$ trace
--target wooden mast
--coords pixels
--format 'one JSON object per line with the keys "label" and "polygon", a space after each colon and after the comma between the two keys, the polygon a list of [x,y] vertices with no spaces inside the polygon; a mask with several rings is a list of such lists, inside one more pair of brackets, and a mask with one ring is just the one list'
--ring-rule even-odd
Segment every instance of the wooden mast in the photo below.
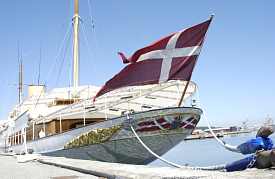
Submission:
{"label": "wooden mast", "polygon": [[23,86],[23,66],[22,59],[20,60],[19,75],[19,102],[20,104],[22,100]]}
{"label": "wooden mast", "polygon": [[22,101],[23,87],[23,68],[22,57],[19,46],[19,42],[18,44],[18,63],[19,67],[18,76],[19,74],[18,79],[18,99],[19,105]]}
{"label": "wooden mast", "polygon": [[78,0],[74,0],[74,9],[73,24],[74,32],[73,49],[73,87],[76,88],[78,87],[79,81],[79,18],[80,20],[79,13],[79,2]]}

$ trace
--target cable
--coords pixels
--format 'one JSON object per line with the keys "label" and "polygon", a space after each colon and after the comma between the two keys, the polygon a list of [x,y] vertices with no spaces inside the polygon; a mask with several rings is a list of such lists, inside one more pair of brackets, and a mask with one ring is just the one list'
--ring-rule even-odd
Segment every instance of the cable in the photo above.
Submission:
{"label": "cable", "polygon": [[[61,49],[62,50],[65,43],[66,38],[68,35],[68,34],[70,31],[71,24],[70,24],[67,29],[66,33],[59,48],[58,52],[55,58],[55,63],[53,64],[52,65],[49,71],[48,72],[47,76],[44,83],[44,87],[45,85],[46,87],[47,81],[49,78],[49,77],[52,73],[53,69],[56,65],[57,64],[57,60],[61,53]],[[38,98],[37,98],[34,109],[36,109],[38,103],[42,95],[42,91],[41,91]]]}
{"label": "cable", "polygon": [[[67,53],[68,47],[68,45],[67,45],[64,50],[64,54],[60,65],[57,77],[55,85],[56,87],[59,80],[61,75],[61,73],[63,68],[62,68],[64,64],[65,58]],[[70,38],[72,33],[72,29],[70,32],[70,34],[67,39],[68,43],[69,42],[71,38]]]}
{"label": "cable", "polygon": [[90,19],[92,27],[93,30],[95,26],[92,14],[91,5],[91,4],[90,0],[88,0],[88,6]]}
{"label": "cable", "polygon": [[[81,24],[80,22],[80,29],[83,34],[86,47],[87,47],[88,53],[91,59],[94,59],[96,58],[93,58],[93,54],[91,49],[90,46],[87,36],[87,32],[85,26],[86,25],[82,22]],[[94,69],[94,65],[91,65],[91,69],[94,73],[95,74],[96,70]],[[93,76],[95,77],[95,75]],[[85,25],[82,25],[83,24]]]}
{"label": "cable", "polygon": [[60,56],[62,50],[65,43],[67,37],[71,29],[72,25],[73,24],[70,24],[67,29],[66,33],[63,40],[62,41],[61,45],[60,46],[57,54],[55,58],[55,63],[53,64],[52,65],[49,71],[48,72],[47,77],[44,83],[46,85],[47,83],[47,79],[48,81],[49,77],[52,73],[54,66],[56,66],[58,57]]}

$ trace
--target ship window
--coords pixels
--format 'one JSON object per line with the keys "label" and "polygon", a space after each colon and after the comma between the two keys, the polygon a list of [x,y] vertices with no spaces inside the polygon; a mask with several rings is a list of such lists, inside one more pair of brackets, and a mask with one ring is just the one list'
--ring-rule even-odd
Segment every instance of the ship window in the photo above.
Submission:
{"label": "ship window", "polygon": [[89,107],[85,107],[85,109],[92,109],[96,107],[94,106],[87,106]]}
{"label": "ship window", "polygon": [[54,102],[55,105],[69,105],[79,101],[79,99],[56,99]]}
{"label": "ship window", "polygon": [[158,99],[156,97],[148,96],[147,96],[144,98],[151,99]]}
{"label": "ship window", "polygon": [[147,105],[143,105],[142,108],[144,108],[151,109],[152,107]]}
{"label": "ship window", "polygon": [[133,98],[133,96],[125,96],[123,97],[119,98],[121,99],[126,99]]}

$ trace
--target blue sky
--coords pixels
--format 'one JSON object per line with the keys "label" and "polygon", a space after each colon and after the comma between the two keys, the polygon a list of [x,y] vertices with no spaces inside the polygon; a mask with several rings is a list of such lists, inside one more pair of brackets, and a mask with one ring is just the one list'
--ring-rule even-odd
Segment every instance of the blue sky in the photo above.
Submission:
{"label": "blue sky", "polygon": [[[86,35],[90,48],[86,47],[84,32],[80,35],[81,41],[80,84],[90,84],[101,85],[123,67],[117,55],[117,51],[122,51],[129,55],[138,49],[170,33],[204,21],[214,12],[215,17],[211,25],[201,54],[192,78],[199,86],[200,100],[206,110],[208,118],[215,125],[230,125],[239,124],[246,119],[253,121],[261,121],[268,115],[274,118],[275,88],[274,78],[275,74],[275,60],[274,56],[275,42],[275,16],[274,11],[275,3],[271,0],[262,1],[250,0],[239,1],[235,0],[229,1],[207,0],[201,1],[197,0],[189,1],[173,0],[169,1],[145,0],[134,1],[128,0],[91,0],[92,6],[92,14],[96,27],[92,28],[89,12],[88,0],[80,0],[80,15],[84,23],[82,31],[86,31]],[[24,64],[24,84],[31,84],[37,83],[39,56],[40,46],[42,50],[41,79],[42,83],[46,83],[48,89],[55,87],[69,86],[70,81],[71,67],[71,39],[66,39],[65,47],[61,51],[61,55],[56,59],[62,41],[71,22],[72,15],[73,1],[63,0],[9,0],[1,3],[0,17],[2,18],[0,30],[0,83],[0,119],[4,119],[13,105],[17,104],[17,90],[15,85],[18,77],[17,68],[17,41],[21,45]]]}

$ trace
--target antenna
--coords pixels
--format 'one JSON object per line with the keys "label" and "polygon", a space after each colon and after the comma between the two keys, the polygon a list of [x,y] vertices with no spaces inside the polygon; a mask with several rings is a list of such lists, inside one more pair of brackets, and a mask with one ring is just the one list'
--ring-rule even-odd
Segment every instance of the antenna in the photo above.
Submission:
{"label": "antenna", "polygon": [[18,78],[19,76],[18,87],[18,100],[19,104],[20,104],[22,100],[23,88],[23,70],[22,55],[22,51],[20,51],[20,46],[18,41],[18,59],[19,71]]}
{"label": "antenna", "polygon": [[42,53],[42,44],[40,41],[40,54],[38,68],[38,81],[37,82],[39,86],[40,84],[40,75],[41,67]]}

